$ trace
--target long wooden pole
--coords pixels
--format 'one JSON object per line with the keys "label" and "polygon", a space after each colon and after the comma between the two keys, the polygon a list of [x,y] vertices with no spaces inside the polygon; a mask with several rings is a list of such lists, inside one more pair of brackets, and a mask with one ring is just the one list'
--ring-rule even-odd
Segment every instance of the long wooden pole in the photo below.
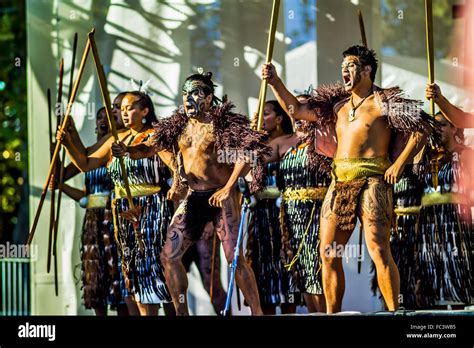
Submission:
{"label": "long wooden pole", "polygon": [[[359,27],[360,31],[362,44],[367,48],[368,48],[368,46],[365,28],[362,11],[359,8],[358,13]],[[362,224],[360,224],[359,233],[359,247],[358,268],[358,274],[362,273],[361,272],[362,260],[362,255],[361,251],[362,251],[363,229]]]}
{"label": "long wooden pole", "polygon": [[[110,127],[113,136],[116,142],[119,142],[119,140],[114,117],[112,113],[110,97],[107,86],[106,79],[103,67],[101,63],[100,58],[94,36],[95,32],[95,29],[91,29],[93,30],[88,34],[95,66],[98,78],[103,101]],[[130,189],[127,171],[122,157],[118,157],[125,189],[128,202],[131,210],[135,209]],[[142,236],[138,231],[138,220],[134,218],[133,222],[134,230],[140,253],[144,252],[144,244]]]}
{"label": "long wooden pole", "polygon": [[[426,36],[427,51],[428,73],[428,79],[430,84],[434,83],[434,56],[433,33],[433,29],[432,6],[432,0],[425,0],[425,14]],[[430,101],[430,113],[434,118],[435,112],[435,104],[433,98]]]}
{"label": "long wooden pole", "polygon": [[[51,202],[50,217],[48,240],[47,264],[47,273],[50,273],[51,257],[51,252],[53,236],[53,229],[55,217],[55,211],[54,207],[55,197],[55,192],[54,187],[51,192]],[[52,124],[51,115],[52,117],[51,111],[52,107],[51,96],[51,91],[48,87],[47,93],[48,111],[48,121],[50,145],[50,161],[52,161],[52,154],[51,150],[54,143],[53,138],[54,134]]]}
{"label": "long wooden pole", "polygon": [[[54,237],[53,252],[56,257],[57,243],[58,230],[60,211],[61,207],[62,189],[63,184],[64,180],[65,161],[66,153],[65,149],[62,149],[62,153],[61,162],[59,163],[60,167],[59,172],[58,193],[57,208],[55,221],[54,226]],[[73,42],[72,63],[71,61],[70,79],[69,84],[68,101],[70,97],[72,92],[75,62],[77,50],[78,35],[79,34],[75,33]],[[60,110],[62,111],[62,106]]]}
{"label": "long wooden pole", "polygon": [[[280,3],[280,0],[273,0],[272,14],[271,17],[269,33],[267,44],[266,63],[271,63],[272,59],[275,39],[275,34],[277,26]],[[258,107],[258,118],[257,129],[262,131],[263,123],[263,114],[265,102],[268,83],[266,79],[264,79],[261,86]]]}
{"label": "long wooden pole", "polygon": [[358,12],[359,26],[361,34],[362,44],[366,47],[368,48],[368,44],[366,34],[364,22],[362,12],[359,8]]}
{"label": "long wooden pole", "polygon": [[[37,226],[48,188],[50,182],[54,167],[57,161],[61,144],[61,140],[57,140],[55,148],[45,182],[36,213],[34,219],[33,224],[28,237],[28,245],[30,245],[34,236],[35,231]],[[90,48],[90,43],[88,39],[85,47],[81,62],[76,80],[74,84],[70,99],[68,103],[67,108],[61,127],[62,132],[70,116],[71,110],[77,94],[79,86],[84,70]]]}
{"label": "long wooden pole", "polygon": [[[433,84],[435,80],[434,75],[434,56],[433,33],[433,23],[432,4],[432,0],[425,0],[425,19],[426,37],[427,53],[428,75],[428,83]],[[431,165],[432,181],[433,187],[436,189],[438,185],[438,172],[439,168],[438,157],[438,151],[435,145],[431,143],[431,148],[435,154],[431,161]],[[435,104],[434,99],[430,99],[430,113],[433,118],[435,117]]]}

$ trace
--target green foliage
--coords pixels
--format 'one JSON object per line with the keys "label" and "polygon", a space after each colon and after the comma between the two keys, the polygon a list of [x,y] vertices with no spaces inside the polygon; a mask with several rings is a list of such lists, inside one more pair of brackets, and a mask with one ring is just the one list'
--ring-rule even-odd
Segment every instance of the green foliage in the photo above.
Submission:
{"label": "green foliage", "polygon": [[[383,46],[392,48],[400,55],[416,57],[426,57],[425,22],[424,0],[382,0],[382,28]],[[451,33],[453,25],[452,10],[456,0],[437,0],[433,2],[433,21],[435,58],[439,59],[448,57],[452,41],[451,38]]]}
{"label": "green foliage", "polygon": [[[2,0],[2,7],[0,11],[0,62],[0,84],[5,86],[0,91],[0,239],[11,239],[11,234],[18,219],[19,204],[22,199],[22,192],[26,190],[28,162],[27,149],[27,115],[26,76],[26,34],[25,1],[11,0]],[[27,215],[19,218],[28,219]]]}

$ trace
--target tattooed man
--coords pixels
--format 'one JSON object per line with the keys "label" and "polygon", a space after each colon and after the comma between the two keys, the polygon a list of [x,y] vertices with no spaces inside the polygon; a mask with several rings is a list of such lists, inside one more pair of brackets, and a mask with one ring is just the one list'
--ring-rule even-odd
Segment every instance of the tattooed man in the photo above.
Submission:
{"label": "tattooed man", "polygon": [[[262,78],[267,79],[280,103],[293,118],[308,120],[315,124],[316,142],[312,148],[333,157],[332,182],[326,195],[321,214],[320,254],[322,258],[323,287],[326,298],[327,313],[340,312],[345,285],[340,248],[346,245],[355,227],[357,217],[361,221],[370,256],[375,264],[381,292],[390,311],[398,308],[399,274],[390,252],[389,235],[393,211],[392,204],[392,186],[399,178],[406,164],[421,145],[428,116],[421,111],[419,102],[401,98],[399,88],[381,89],[374,85],[377,63],[375,52],[361,46],[354,46],[343,52],[342,75],[344,85],[321,86],[314,91],[306,104],[302,104],[288,91],[279,78],[273,65],[267,64],[262,67]],[[335,132],[337,141],[331,141],[334,137],[324,136]],[[393,155],[397,148],[398,155]]]}
{"label": "tattooed man", "polygon": [[[188,282],[182,258],[187,249],[201,238],[205,225],[209,222],[213,222],[224,251],[228,263],[232,262],[239,226],[240,211],[237,191],[235,187],[238,177],[248,170],[250,164],[258,168],[255,182],[250,187],[254,190],[263,187],[263,158],[271,150],[264,144],[264,134],[251,130],[247,116],[232,112],[233,105],[225,99],[221,102],[214,96],[214,86],[211,72],[205,75],[195,74],[187,78],[183,86],[183,105],[171,117],[160,120],[155,125],[155,136],[152,143],[138,148],[125,148],[121,144],[121,152],[129,152],[130,156],[148,156],[154,153],[172,153],[175,159],[173,167],[175,173],[173,186],[169,194],[170,199],[184,186],[188,190],[186,196],[177,209],[167,233],[166,240],[161,256],[165,271],[166,280],[173,299],[177,315],[188,315],[188,310],[186,294]],[[251,269],[244,260],[241,252],[237,264],[236,281],[242,292],[254,315],[262,314],[255,277]],[[235,159],[233,164],[227,159]]]}

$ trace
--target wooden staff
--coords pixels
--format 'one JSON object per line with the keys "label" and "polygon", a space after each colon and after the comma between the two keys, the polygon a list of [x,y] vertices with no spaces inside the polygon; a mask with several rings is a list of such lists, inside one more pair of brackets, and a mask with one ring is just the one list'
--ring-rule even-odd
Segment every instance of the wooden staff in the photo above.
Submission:
{"label": "wooden staff", "polygon": [[[55,221],[54,226],[54,238],[53,251],[55,258],[56,256],[57,244],[58,228],[60,212],[61,204],[62,192],[62,188],[64,180],[64,172],[65,168],[64,163],[65,163],[66,153],[65,149],[62,149],[62,154],[61,161],[59,164],[60,168],[59,171],[58,194],[57,208]],[[69,90],[68,95],[68,100],[71,96],[73,83],[74,68],[77,49],[78,34],[76,32],[74,36],[71,67],[70,74]],[[58,104],[60,105],[61,115],[62,113],[62,104]]]}
{"label": "wooden staff", "polygon": [[[94,61],[99,82],[101,92],[107,116],[112,134],[117,144],[119,140],[114,117],[111,110],[111,103],[106,81],[104,70],[100,60],[94,36],[95,32],[95,27],[88,35]],[[129,185],[128,176],[123,158],[124,157],[118,157],[122,175],[122,179],[124,183],[126,194],[130,209],[132,211],[136,210],[132,197]],[[144,248],[143,235],[138,231],[139,223],[139,219],[135,216],[132,221],[140,254],[144,252]]]}
{"label": "wooden staff", "polygon": [[[267,45],[266,60],[266,64],[271,63],[272,59],[275,38],[275,34],[277,26],[279,9],[280,5],[280,0],[273,0],[272,14],[271,17],[269,33]],[[259,98],[258,109],[258,119],[257,130],[262,130],[263,124],[263,114],[265,102],[268,83],[266,79],[262,80]]]}
{"label": "wooden staff", "polygon": [[[55,148],[45,182],[36,213],[34,219],[32,227],[29,234],[27,244],[30,245],[34,236],[35,231],[37,226],[48,188],[53,172],[54,167],[57,161],[61,144],[61,140],[57,140]],[[63,131],[68,120],[70,116],[71,109],[76,97],[80,82],[84,71],[85,65],[90,48],[90,43],[88,39],[85,47],[81,62],[76,80],[74,84],[70,99],[68,103],[65,115],[60,130]]]}
{"label": "wooden staff", "polygon": [[358,12],[359,26],[361,34],[362,43],[367,49],[368,47],[368,45],[366,35],[365,27],[363,17],[362,12],[359,8]]}
{"label": "wooden staff", "polygon": [[[425,0],[425,17],[426,37],[427,53],[428,75],[428,80],[430,84],[434,84],[434,56],[433,33],[433,23],[432,4],[432,0]],[[438,157],[438,150],[434,144],[431,144],[431,147],[435,155],[431,162],[432,183],[435,190],[438,185],[438,172],[439,168]],[[435,117],[435,104],[434,99],[430,99],[430,112],[433,118]]]}
{"label": "wooden staff", "polygon": [[[54,245],[55,236],[54,227],[56,223],[55,208],[56,205],[55,184],[53,180],[51,191],[51,205],[50,220],[49,231],[48,244],[47,267],[47,273],[50,273],[51,263],[51,250],[52,244]],[[57,95],[56,103],[54,108],[56,117],[56,131],[61,123],[60,114],[60,108],[62,96],[63,79],[64,71],[64,61],[61,57],[59,68],[59,79]],[[56,297],[58,294],[57,263],[55,247],[53,247],[54,263],[54,277],[55,283]],[[55,174],[53,175],[57,175],[58,171],[57,165],[55,165],[53,171]],[[53,133],[51,131],[50,135]]]}
{"label": "wooden staff", "polygon": [[[367,48],[369,48],[368,47],[365,28],[362,11],[359,8],[358,13],[359,27],[360,31],[362,44]],[[363,229],[362,224],[360,224],[359,233],[359,247],[358,268],[358,274],[362,273],[361,272],[362,260],[362,255],[361,250],[362,252]]]}
{"label": "wooden staff", "polygon": [[[54,207],[55,197],[55,192],[54,187],[51,192],[51,205],[50,214],[49,233],[48,242],[47,265],[47,273],[50,273],[51,258],[52,238],[53,229],[54,223],[54,216],[55,211]],[[48,119],[50,151],[50,161],[52,161],[52,153],[51,151],[54,143],[53,138],[54,135],[52,127],[51,112],[52,105],[51,100],[51,91],[48,87],[47,93],[48,111]]]}

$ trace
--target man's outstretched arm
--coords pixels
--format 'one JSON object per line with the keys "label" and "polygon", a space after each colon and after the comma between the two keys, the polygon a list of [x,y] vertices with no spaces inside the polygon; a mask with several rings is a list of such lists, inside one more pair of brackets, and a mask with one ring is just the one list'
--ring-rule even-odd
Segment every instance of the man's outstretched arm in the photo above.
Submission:
{"label": "man's outstretched arm", "polygon": [[264,64],[262,68],[262,79],[266,79],[271,87],[273,92],[282,108],[286,111],[288,115],[296,120],[301,120],[316,121],[318,117],[308,108],[307,104],[300,103],[294,95],[290,93],[277,74],[276,70],[272,63]]}

